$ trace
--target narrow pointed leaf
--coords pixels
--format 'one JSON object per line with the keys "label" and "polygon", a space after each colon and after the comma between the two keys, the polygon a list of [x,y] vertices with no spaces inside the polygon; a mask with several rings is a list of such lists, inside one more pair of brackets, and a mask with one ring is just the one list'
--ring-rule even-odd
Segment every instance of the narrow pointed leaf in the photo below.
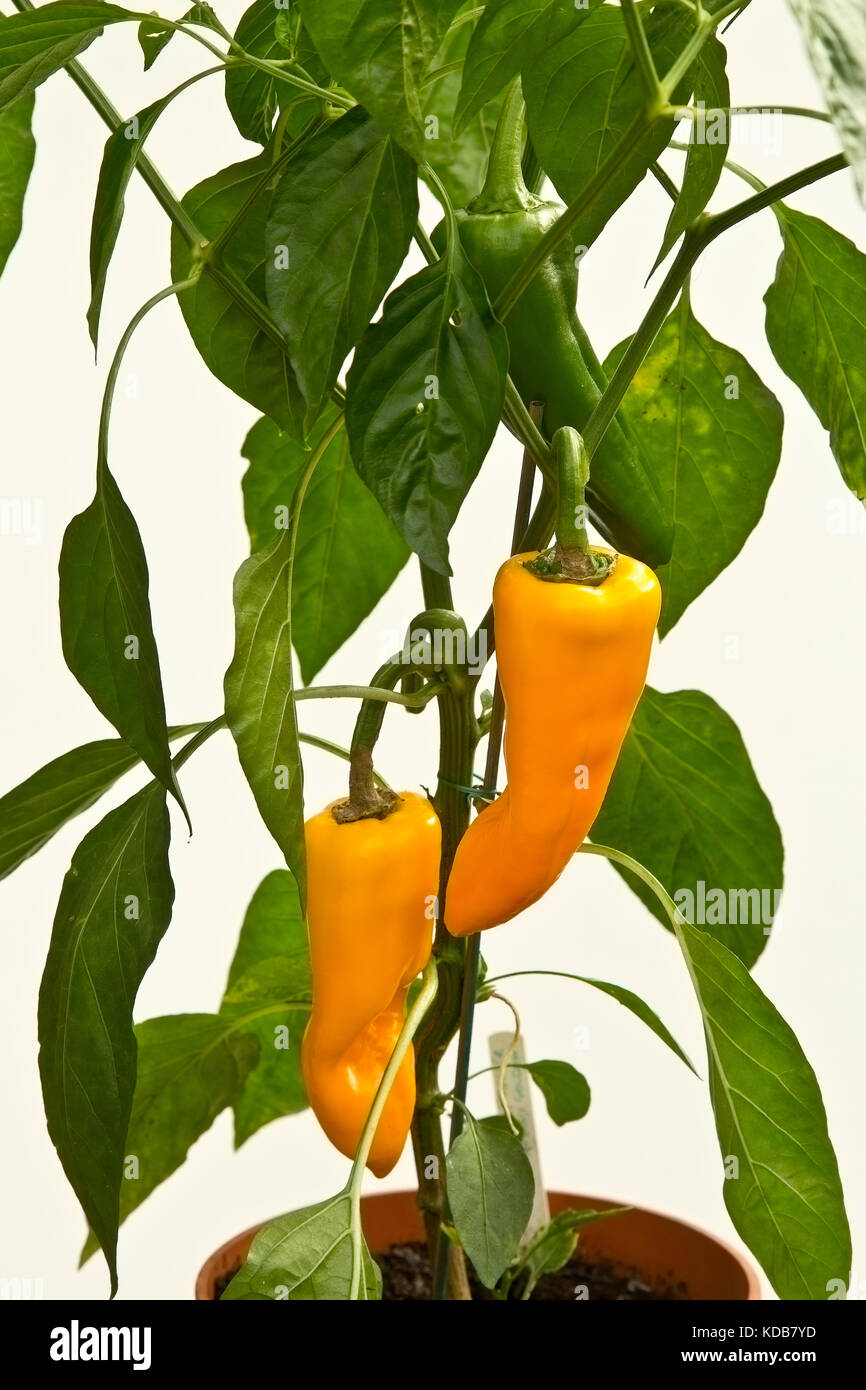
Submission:
{"label": "narrow pointed leaf", "polygon": [[96,496],[88,508],[71,521],[64,536],[60,560],[60,612],[63,652],[69,669],[124,740],[136,750],[153,775],[183,804],[171,762],[159,660],[150,614],[148,568],[138,526],[105,462],[98,468]]}
{"label": "narrow pointed leaf", "polygon": [[847,237],[821,220],[785,207],[777,207],[785,245],[777,267],[775,280],[765,296],[767,340],[780,366],[799,388],[829,433],[831,447],[846,485],[861,500],[866,499],[866,256]]}
{"label": "narrow pointed leaf", "polygon": [[684,232],[706,208],[723,172],[730,139],[730,90],[726,69],[726,49],[714,36],[706,43],[695,65],[694,74],[694,102],[700,103],[701,119],[692,122],[683,182],[668,222],[655,268],[663,261]]}
{"label": "narrow pointed leaf", "polygon": [[0,110],[34,89],[89,46],[102,32],[106,25],[138,18],[135,14],[101,0],[88,3],[71,3],[61,0],[27,12],[18,13],[0,22]]}
{"label": "narrow pointed leaf", "polygon": [[0,111],[0,273],[1,275],[21,232],[24,201],[35,157],[35,140],[31,128],[34,105],[34,98],[29,94]]}
{"label": "narrow pointed leaf", "polygon": [[68,1178],[103,1249],[111,1273],[112,1292],[116,1290],[116,1246],[125,1144],[136,1080],[136,1046],[132,1015],[136,994],[170,920],[174,891],[169,868],[169,820],[163,789],[153,783],[104,818],[84,839],[75,853],[61,891],[39,997],[39,1063],[48,1129]]}
{"label": "narrow pointed leaf", "polygon": [[827,1130],[826,1115],[816,1078],[793,1032],[738,959],[716,939],[686,924],[676,928],[702,1013],[707,1046],[711,1093],[721,1151],[726,1165],[724,1200],[738,1233],[760,1261],[780,1300],[825,1300],[838,1287],[850,1283],[851,1243],[836,1159]]}

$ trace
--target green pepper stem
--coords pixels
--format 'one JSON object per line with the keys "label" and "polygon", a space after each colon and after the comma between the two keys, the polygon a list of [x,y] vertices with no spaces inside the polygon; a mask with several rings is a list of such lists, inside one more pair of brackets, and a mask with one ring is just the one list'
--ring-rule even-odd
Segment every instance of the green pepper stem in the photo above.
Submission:
{"label": "green pepper stem", "polygon": [[552,442],[552,450],[557,479],[558,494],[556,528],[556,538],[560,547],[588,549],[589,543],[586,527],[586,506],[585,493],[589,478],[589,459],[582,437],[573,427],[565,426],[555,432]]}
{"label": "green pepper stem", "polygon": [[526,187],[523,174],[524,118],[525,110],[520,77],[516,77],[508,89],[498,120],[489,157],[485,182],[481,192],[468,206],[468,211],[475,214],[526,210],[534,205],[536,200]]}

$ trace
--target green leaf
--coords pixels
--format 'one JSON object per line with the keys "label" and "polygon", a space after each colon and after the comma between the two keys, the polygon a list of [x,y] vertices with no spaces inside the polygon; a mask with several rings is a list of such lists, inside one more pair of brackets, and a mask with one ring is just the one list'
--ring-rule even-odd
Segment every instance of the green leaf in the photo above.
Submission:
{"label": "green leaf", "polygon": [[[368,489],[358,478],[350,457],[345,429],[332,442],[315,471],[300,519],[292,607],[294,647],[299,656],[303,681],[308,684],[378,603],[406,562],[409,550]],[[250,464],[243,481],[245,515],[253,551],[267,545],[288,517],[294,493],[309,457],[304,449],[266,418],[256,423],[243,445],[243,454]],[[336,406],[328,405],[310,437],[313,447],[336,417]]]}
{"label": "green leaf", "polygon": [[726,1175],[723,1198],[737,1231],[761,1263],[780,1300],[825,1300],[836,1279],[847,1285],[851,1261],[851,1245],[835,1155],[828,1135],[825,1111],[816,1078],[792,1030],[755,983],[742,963],[718,941],[687,924],[677,930],[703,1016],[710,1072],[710,1084],[720,1146],[727,1170],[736,1169],[736,1176]]}
{"label": "green leaf", "polygon": [[589,1110],[591,1096],[589,1085],[585,1077],[570,1064],[560,1060],[552,1059],[520,1065],[529,1073],[544,1097],[549,1115],[558,1126],[583,1118]]}
{"label": "green leaf", "polygon": [[27,12],[16,14],[0,23],[0,111],[34,89],[89,46],[102,32],[105,25],[138,18],[135,14],[103,1],[87,3],[71,3],[61,0]]}
{"label": "green leaf", "polygon": [[148,567],[138,527],[106,463],[101,459],[97,474],[97,490],[93,502],[70,522],[65,532],[60,559],[60,615],[63,652],[67,665],[98,708],[186,812],[172,767],[158,654],[150,616]]}
{"label": "green leaf", "polygon": [[781,368],[796,383],[830,435],[830,444],[846,484],[859,499],[866,499],[866,276],[866,257],[849,239],[823,221],[783,206],[776,206],[785,242],[774,282],[766,294],[766,329],[770,346]]}
{"label": "green leaf", "polygon": [[725,166],[730,138],[730,89],[726,69],[726,50],[716,37],[712,37],[701,51],[694,67],[695,101],[703,104],[703,111],[699,122],[692,121],[683,182],[666,228],[662,245],[653,270],[663,261],[683,233],[703,212],[715,190]]}
{"label": "green leaf", "polygon": [[317,417],[326,396],[336,382],[346,358],[361,336],[404,260],[419,214],[415,163],[357,106],[311,139],[286,169],[275,190],[266,229],[268,255],[266,278],[268,304],[287,341],[294,373],[308,405],[307,426]]}
{"label": "green leaf", "polygon": [[423,125],[426,109],[422,80],[460,0],[299,0],[303,19],[317,50],[331,74],[358,99],[376,120],[420,162],[424,159],[425,142]]}
{"label": "green leaf", "polygon": [[144,142],[159,117],[171,100],[170,95],[154,103],[129,120],[123,120],[106,142],[96,192],[91,230],[90,253],[91,299],[87,314],[90,337],[96,349],[99,323],[108,270],[120,230],[124,213],[126,190],[143,149]]}
{"label": "green leaf", "polygon": [[[196,286],[178,297],[191,336],[206,365],[218,379],[292,435],[302,439],[305,407],[288,358],[286,343],[275,324],[270,334],[217,276],[214,270],[206,268]],[[240,214],[271,166],[269,158],[263,155],[220,171],[191,190],[182,202],[203,236],[213,240]],[[265,228],[271,191],[265,187],[243,215],[222,252],[222,259],[265,310]],[[172,234],[172,275],[175,280],[186,278],[190,269],[189,247],[176,229]]]}
{"label": "green leaf", "polygon": [[[120,1223],[185,1162],[190,1147],[210,1128],[219,1113],[235,1100],[258,1056],[258,1043],[250,1034],[239,1035],[229,1022],[209,1013],[157,1017],[138,1025],[135,1030],[138,1049],[137,1075],[132,1111],[124,1147],[124,1178],[120,1191]],[[82,1250],[82,1264],[100,1247],[91,1231]]]}
{"label": "green leaf", "polygon": [[502,0],[497,4],[487,4],[473,34],[465,61],[456,118],[458,130],[488,102],[499,94],[520,71],[533,63],[554,45],[571,34],[588,16],[599,0],[589,0],[582,6],[563,4],[561,0]]}
{"label": "green leaf", "polygon": [[[591,830],[591,840],[626,852],[653,872],[689,920],[694,919],[751,966],[764,948],[782,884],[783,847],[771,806],[757,780],[737,726],[710,696],[694,690],[663,694],[648,688],[640,703],[600,813]],[[667,922],[650,891],[624,872],[623,877],[660,920]]]}
{"label": "green leaf", "polygon": [[788,0],[803,32],[812,66],[822,87],[837,131],[860,188],[861,196],[866,195],[866,12],[860,0]]}
{"label": "green leaf", "polygon": [[177,31],[163,26],[158,18],[143,20],[139,26],[137,35],[139,44],[144,58],[144,70],[148,72]]}
{"label": "green leaf", "polygon": [[681,1048],[665,1025],[645,1001],[633,992],[620,986],[588,977],[569,976],[574,979],[587,984],[614,999],[641,1021],[687,1065],[691,1071],[695,1072],[695,1068],[687,1055]]}
{"label": "green leaf", "polygon": [[[715,340],[694,316],[686,295],[667,319],[629,389],[622,407],[625,419],[664,496],[674,535],[670,561],[657,568],[664,594],[659,629],[662,636],[669,632],[688,606],[736,556],[760,519],[781,455],[783,418],[779,403],[738,351]],[[612,352],[603,369],[610,375],[628,345],[624,342]]]}
{"label": "green leaf", "polygon": [[38,1027],[40,1072],[48,1129],[65,1171],[104,1252],[110,1270],[112,1293],[117,1290],[116,1247],[125,1144],[136,1080],[136,1044],[131,1017],[136,994],[170,920],[174,893],[169,867],[169,819],[163,789],[152,783],[105,817],[78,845],[61,891],[39,997]]}
{"label": "green leaf", "polygon": [[234,1100],[235,1146],[239,1147],[264,1124],[305,1108],[307,1103],[301,1070],[300,1044],[309,1013],[297,1004],[312,997],[307,929],[293,877],[284,869],[267,874],[253,896],[246,912],[219,1013],[258,1040],[258,1057],[240,1095]]}
{"label": "green leaf", "polygon": [[495,434],[504,394],[509,349],[504,329],[493,318],[482,283],[457,244],[444,256],[400,285],[386,300],[382,317],[368,329],[357,348],[348,379],[346,420],[353,460],[360,475],[408,543],[434,571],[449,574],[447,537]]}
{"label": "green leaf", "polygon": [[[350,1295],[352,1275],[351,1201],[345,1192],[329,1200],[281,1217],[267,1224],[255,1237],[245,1264],[222,1295],[223,1300],[347,1301]],[[362,1259],[359,1298],[365,1301],[381,1299],[382,1289],[381,1273],[362,1240]]]}
{"label": "green leaf", "polygon": [[[526,101],[529,132],[543,166],[563,199],[570,204],[578,199],[642,109],[645,98],[627,40],[620,9],[601,4],[567,37],[552,45],[523,71],[523,88]],[[575,245],[590,246],[614,213],[640,183],[650,165],[669,143],[675,122],[659,119],[646,133],[574,229]],[[693,16],[673,4],[658,7],[644,23],[658,70],[664,72],[681,50],[694,24]],[[693,78],[687,78],[674,96],[674,105],[687,98]]]}
{"label": "green leaf", "polygon": [[[122,740],[111,739],[92,742],[70,751],[51,761],[0,799],[0,878],[5,877],[42,847],[68,821],[92,805],[123,775],[140,761],[138,753]],[[188,725],[169,728],[170,739],[197,731],[201,725]]]}
{"label": "green leaf", "polygon": [[[458,135],[455,128],[455,111],[461,87],[460,69],[447,72],[424,86],[426,160],[444,185],[454,207],[463,208],[479,193],[483,183],[502,100],[501,95],[488,102],[473,116],[466,118]],[[467,21],[447,33],[431,65],[432,72],[464,60],[473,31],[472,23]],[[464,13],[473,8],[470,2]]]}
{"label": "green leaf", "polygon": [[285,530],[264,550],[255,553],[241,566],[233,582],[236,635],[234,656],[225,677],[225,704],[227,720],[236,742],[240,762],[265,824],[277,842],[304,896],[305,886],[303,783],[292,675],[291,577],[293,556],[290,530]]}
{"label": "green leaf", "polygon": [[[247,65],[227,69],[225,83],[226,103],[239,131],[247,139],[266,146],[269,142],[278,105],[292,105],[295,109],[288,133],[293,134],[317,114],[320,99],[308,95],[290,83],[280,81],[275,75]],[[272,0],[256,0],[242,16],[235,34],[238,43],[247,53],[261,60],[284,60],[288,55],[277,30],[281,21],[295,20],[298,6],[277,8]],[[328,75],[318,57],[306,32],[299,27],[296,37],[296,54],[298,62],[317,83],[328,86]]]}
{"label": "green leaf", "polygon": [[535,1185],[531,1165],[518,1138],[498,1124],[476,1120],[467,1114],[465,1128],[451,1147],[446,1159],[447,1186],[450,1209],[460,1242],[484,1287],[493,1288],[514,1257],[532,1211]]}
{"label": "green leaf", "polygon": [[35,141],[31,127],[34,105],[34,96],[28,95],[5,108],[0,114],[0,275],[4,269],[21,232],[23,205],[35,156]]}
{"label": "green leaf", "polygon": [[571,1259],[576,1248],[581,1227],[601,1219],[621,1214],[629,1208],[609,1208],[604,1210],[586,1209],[567,1209],[557,1214],[540,1232],[521,1258],[515,1276],[526,1274],[526,1283],[521,1295],[524,1300],[528,1299],[542,1276],[563,1268]]}

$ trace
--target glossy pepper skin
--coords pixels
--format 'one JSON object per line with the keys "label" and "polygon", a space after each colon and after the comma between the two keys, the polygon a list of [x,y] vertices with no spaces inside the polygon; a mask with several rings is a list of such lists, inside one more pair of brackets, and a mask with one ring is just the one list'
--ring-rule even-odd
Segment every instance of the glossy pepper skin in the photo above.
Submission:
{"label": "glossy pepper skin", "polygon": [[585,838],[599,810],[625,736],[645,683],[652,641],[660,610],[660,588],[654,573],[639,561],[619,555],[612,573],[597,587],[567,582],[544,582],[525,568],[533,553],[513,557],[501,567],[494,586],[494,615],[498,666],[505,700],[505,756],[508,780],[504,793],[475,819],[459,844],[447,889],[445,920],[449,931],[459,938],[505,922],[538,900],[554,882]]}
{"label": "glossy pepper skin", "polygon": [[[345,1155],[353,1157],[383,1073],[403,1025],[408,987],[429,961],[434,926],[430,906],[438,890],[441,830],[431,803],[422,796],[405,792],[390,815],[340,824],[329,807],[306,823],[308,889],[307,908],[313,984],[313,1007],[302,1045],[302,1068],[309,1102],[329,1140]],[[377,1128],[367,1165],[380,1178],[392,1170],[404,1147],[416,1102],[413,1048],[408,1049]]]}
{"label": "glossy pepper skin", "polygon": [[[527,408],[534,402],[543,403],[542,429],[550,440],[560,427],[570,426],[582,432],[602,394],[581,350],[587,339],[576,313],[578,273],[573,246],[568,238],[547,260],[504,319],[510,350],[510,373]],[[525,186],[520,161],[523,139],[523,105],[518,82],[505,102],[492,150],[484,190],[456,216],[462,248],[482,279],[492,304],[563,211],[562,205],[535,197]],[[631,440],[614,420],[594,455],[587,497],[592,522],[617,549],[634,554],[654,567],[670,558],[673,534],[671,522],[653,478],[644,470]],[[433,233],[433,242],[440,251],[445,243],[442,223]]]}

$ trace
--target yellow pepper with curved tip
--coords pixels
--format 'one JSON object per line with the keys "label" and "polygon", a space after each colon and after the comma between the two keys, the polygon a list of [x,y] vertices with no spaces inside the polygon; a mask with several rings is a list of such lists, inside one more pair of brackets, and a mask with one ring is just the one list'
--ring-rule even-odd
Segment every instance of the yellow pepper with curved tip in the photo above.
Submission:
{"label": "yellow pepper with curved tip", "polygon": [[[526,566],[536,560],[535,553],[514,556],[501,567],[494,586],[494,621],[499,674],[505,699],[505,758],[509,783],[500,797],[474,820],[458,846],[446,894],[445,922],[452,935],[462,937],[508,921],[543,896],[584,840],[599,810],[628,728],[644,686],[652,642],[660,610],[660,586],[653,572],[639,561],[619,555],[611,572],[597,585],[541,579]],[[594,546],[596,557],[613,553]]]}
{"label": "yellow pepper with curved tip", "polygon": [[[441,841],[440,824],[428,799],[404,792],[389,813],[341,823],[333,813],[347,803],[336,803],[306,822],[308,891],[307,906],[313,985],[312,1011],[302,1044],[302,1067],[309,1102],[329,1140],[346,1156],[354,1156],[381,1078],[403,1025],[408,988],[427,963],[432,950],[433,904],[438,888]],[[414,1053],[410,1047],[401,1065],[375,1133],[367,1165],[378,1177],[386,1176],[400,1157],[409,1131],[415,1104]]]}

